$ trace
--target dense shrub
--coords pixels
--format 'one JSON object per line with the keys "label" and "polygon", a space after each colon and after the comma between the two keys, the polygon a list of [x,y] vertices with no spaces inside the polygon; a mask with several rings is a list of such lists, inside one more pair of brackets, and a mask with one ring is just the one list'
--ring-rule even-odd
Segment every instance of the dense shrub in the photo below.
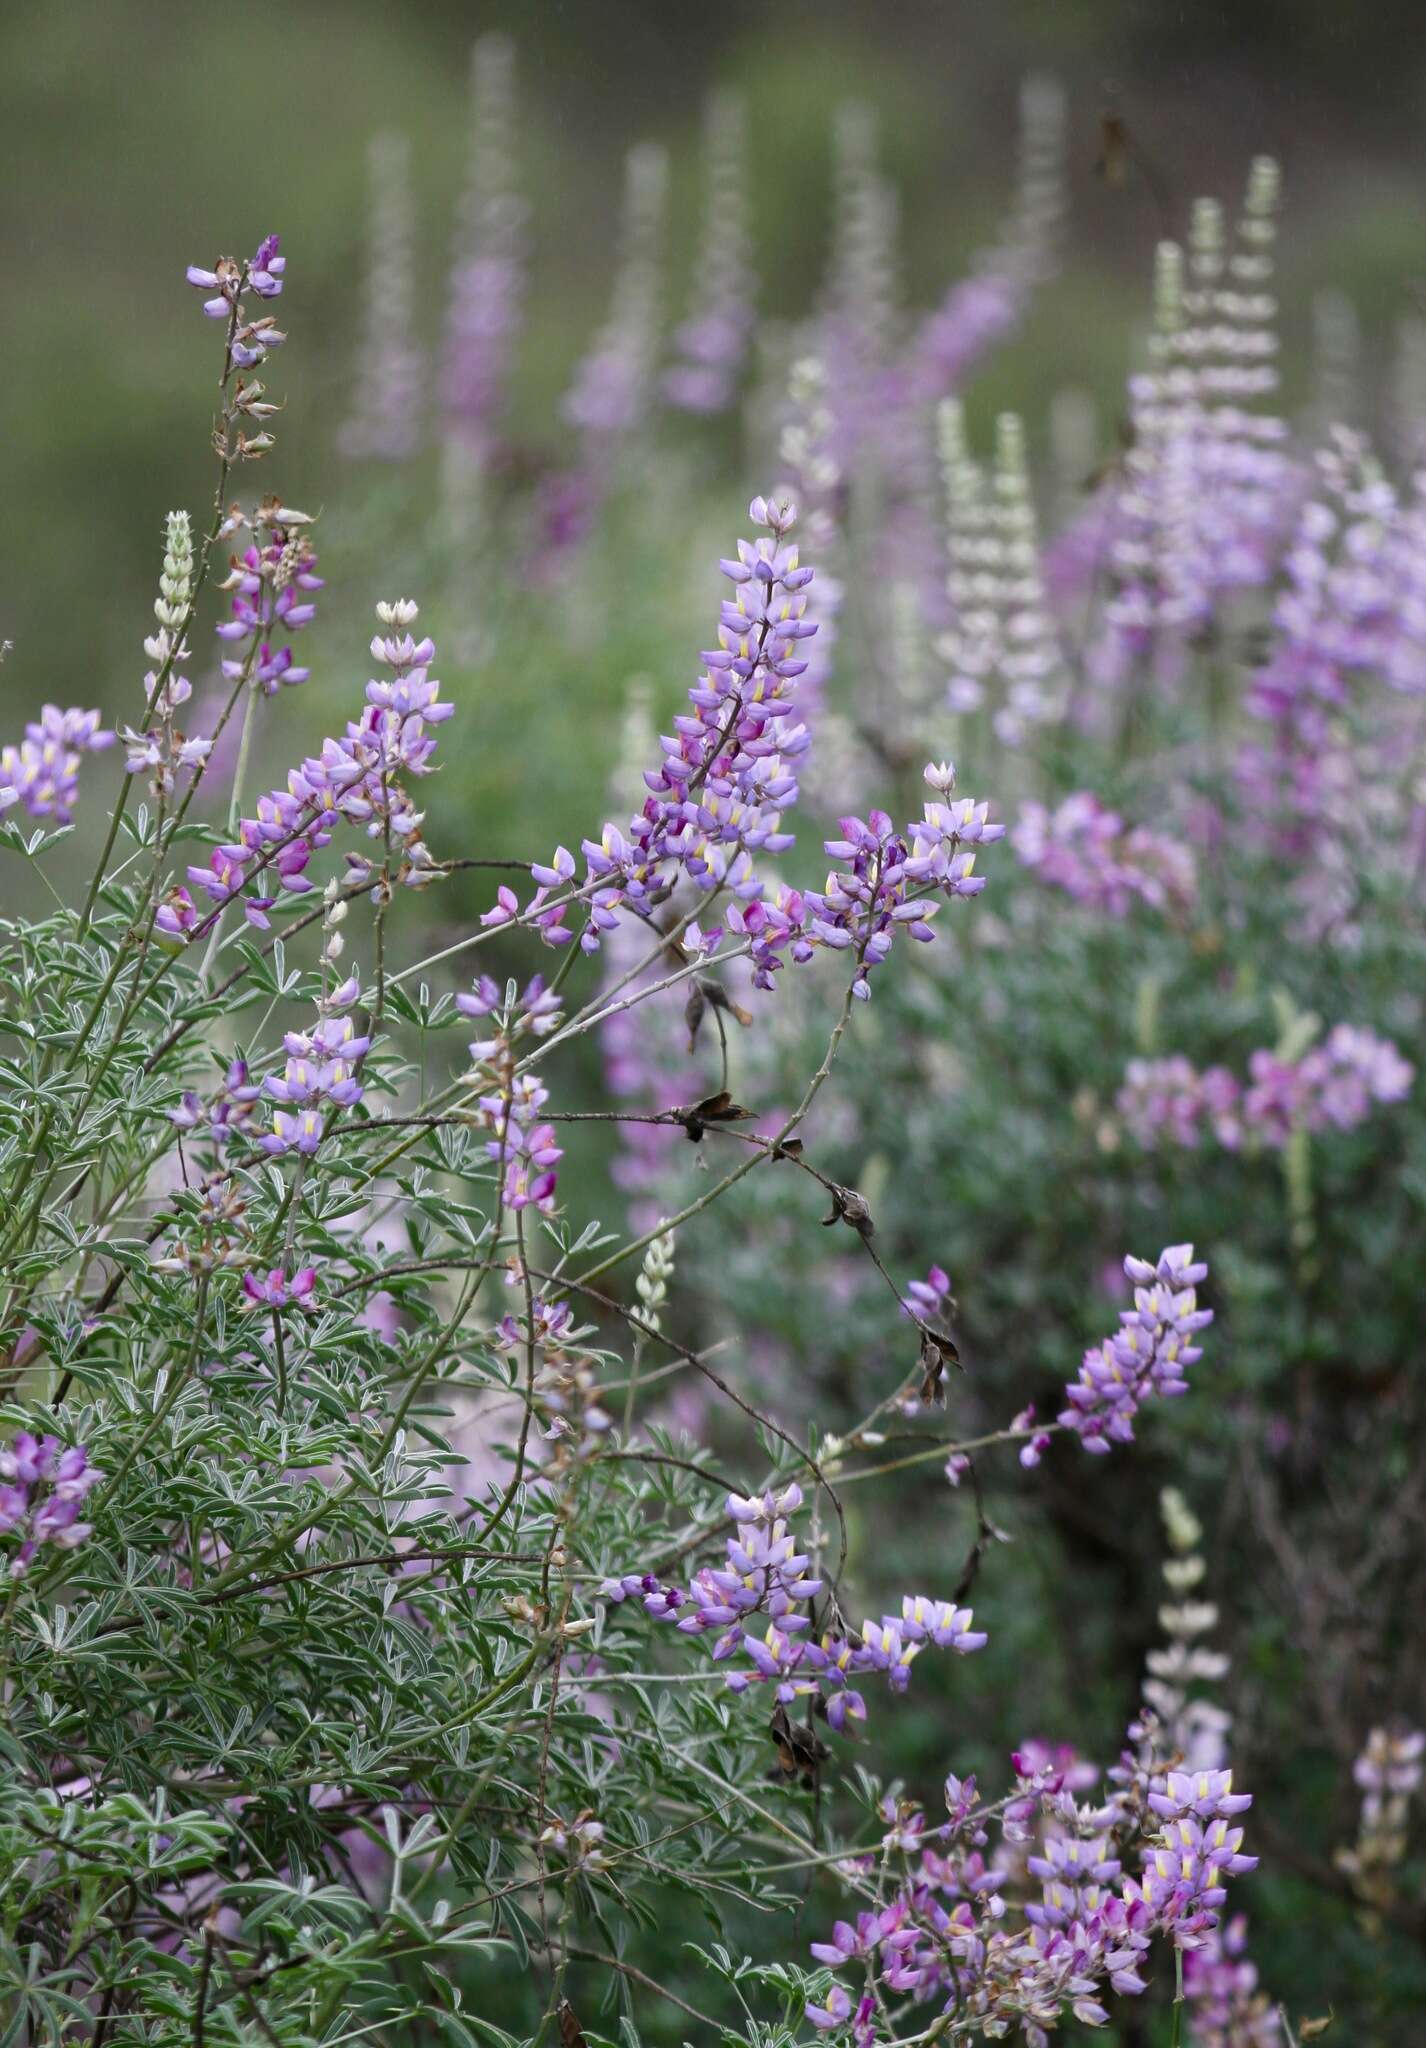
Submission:
{"label": "dense shrub", "polygon": [[[507,48],[484,45],[441,377],[442,494],[433,601],[501,724],[501,773],[527,789],[532,847],[488,846],[428,779],[471,747],[415,602],[387,594],[349,721],[261,797],[249,789],[323,600],[313,519],[280,496],[230,496],[275,445],[270,361],[289,280],[278,242],[193,270],[221,368],[211,517],[169,516],[142,693],[116,736],[94,711],[48,707],[0,760],[1,831],[26,894],[3,928],[3,1337],[0,2009],[15,2043],[662,2040],[911,2042],[1067,2033],[1251,2048],[1336,1999],[1387,2037],[1422,1996],[1422,1914],[1407,1825],[1421,1770],[1422,1405],[1412,1368],[1426,1156],[1410,1056],[1421,1027],[1423,498],[1346,429],[1305,453],[1274,412],[1273,165],[1257,162],[1234,236],[1209,202],[1160,254],[1151,360],[1131,383],[1132,444],[1042,553],[1020,420],[978,461],[955,392],[1029,306],[1055,255],[1061,105],[1047,84],[1028,91],[1018,201],[982,267],[918,324],[892,298],[888,196],[862,116],[840,123],[838,231],[826,304],[758,409],[780,477],[720,565],[726,591],[685,698],[666,679],[630,692],[606,825],[591,746],[578,817],[551,801],[518,663],[589,638],[590,593],[690,472],[652,442],[660,405],[718,417],[746,377],[757,325],[740,109],[709,113],[709,203],[692,302],[666,357],[658,325],[662,159],[634,152],[609,318],[569,387],[567,460],[529,476],[511,456],[501,406],[527,296]],[[348,453],[401,464],[423,445],[404,153],[374,148],[374,261]],[[188,674],[215,587],[223,699],[199,716]],[[65,901],[66,840],[108,812],[90,885]],[[1260,1984],[1238,1908],[1248,1826],[1267,1964]],[[798,809],[826,817],[826,877],[794,842]],[[111,806],[89,754],[126,759]],[[519,610],[477,605],[470,563]],[[626,563],[605,611],[645,601]],[[992,799],[957,793],[954,749]]]}

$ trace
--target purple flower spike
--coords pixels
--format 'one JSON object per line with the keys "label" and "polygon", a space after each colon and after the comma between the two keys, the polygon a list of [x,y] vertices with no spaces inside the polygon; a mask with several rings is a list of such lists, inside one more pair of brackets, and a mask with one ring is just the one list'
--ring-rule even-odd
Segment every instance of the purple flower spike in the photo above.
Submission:
{"label": "purple flower spike", "polygon": [[1193,1260],[1191,1244],[1168,1247],[1155,1264],[1130,1256],[1124,1262],[1126,1274],[1135,1284],[1135,1308],[1121,1313],[1121,1329],[1086,1353],[1078,1380],[1066,1387],[1067,1406],[1060,1414],[1059,1423],[1079,1436],[1085,1449],[1098,1455],[1134,1438],[1133,1420],[1142,1403],[1155,1395],[1171,1398],[1187,1392],[1186,1370],[1203,1355],[1192,1339],[1213,1321],[1212,1311],[1198,1308],[1195,1287],[1207,1276],[1207,1265]]}

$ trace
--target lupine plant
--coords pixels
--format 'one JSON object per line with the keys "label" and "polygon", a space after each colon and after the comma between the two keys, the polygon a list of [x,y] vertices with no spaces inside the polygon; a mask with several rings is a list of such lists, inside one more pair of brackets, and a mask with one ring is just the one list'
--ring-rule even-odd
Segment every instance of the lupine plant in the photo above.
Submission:
{"label": "lupine plant", "polygon": [[[938,909],[976,914],[979,853],[1004,833],[938,764],[920,818],[843,818],[822,890],[785,888],[764,865],[791,847],[810,588],[789,499],[756,497],[689,705],[646,768],[643,806],[495,889],[489,909],[440,961],[404,958],[401,909],[464,860],[426,839],[421,794],[457,705],[443,696],[415,601],[383,597],[356,715],[264,795],[245,794],[246,741],[269,699],[306,678],[289,640],[318,610],[310,520],[275,496],[229,500],[235,476],[274,445],[258,369],[275,346],[286,262],[273,235],[251,257],[189,270],[219,331],[218,483],[206,532],[169,518],[153,634],[101,860],[82,904],[8,927],[5,1487],[5,1997],[12,2038],[345,2039],[353,2014],[478,2038],[482,1975],[528,1960],[542,1989],[534,2033],[574,2028],[571,1973],[585,1960],[665,1994],[625,1953],[665,1885],[739,1894],[749,1841],[815,1853],[822,1778],[880,1676],[896,1702],[923,1650],[978,1651],[988,1639],[935,1575],[876,1620],[849,1608],[846,1514],[812,1428],[785,1428],[664,1331],[662,1314],[683,1233],[755,1171],[810,1176],[870,1253],[865,1205],[823,1173],[803,1131],[897,936],[930,944]],[[940,1842],[943,1893],[977,1903],[911,1914],[883,1988],[856,2009],[860,2036],[939,1984],[951,2033],[1103,2015],[1107,1989],[1139,1994],[1150,1946],[1189,1947],[1215,1922],[1224,1878],[1247,1868],[1232,1800],[1189,1797],[1146,1723],[1106,1853],[1103,1819],[1063,1808],[1061,1776],[1024,1764],[1006,1824],[1054,1807],[1097,1890],[1003,1928],[1000,1886],[979,1883],[982,1810],[963,1786]],[[561,1197],[559,1169],[570,1119],[558,1050],[646,991],[648,966],[716,1011],[735,965],[767,1001],[787,974],[814,977],[831,1016],[822,1058],[772,1135],[747,1131],[728,1091],[667,1112],[697,1146],[735,1139],[740,1156],[651,1232],[620,1239]],[[1136,1304],[1069,1383],[1059,1427],[1106,1451],[1148,1395],[1186,1392],[1205,1270],[1184,1246],[1128,1267]],[[80,756],[105,740],[96,713],[50,711],[6,760],[7,795],[40,829],[7,828],[12,854],[42,875],[79,795]],[[676,1445],[636,1396],[648,1350],[726,1390],[743,1416],[751,1495],[724,1485],[712,1444]],[[231,693],[212,734],[181,729],[209,585],[231,594],[214,631]],[[914,1325],[928,1399],[952,1355],[934,1285],[886,1302],[889,1326]],[[484,1414],[490,1469],[454,1485],[447,1426],[464,1409]],[[555,965],[501,985],[471,956],[512,932]],[[213,749],[234,717],[246,736],[222,819],[204,786]],[[609,935],[632,930],[645,950],[620,997],[589,962]],[[661,1655],[649,1623],[715,1638],[710,1665]],[[992,1435],[1038,1453],[1050,1437],[1020,1419]],[[437,992],[429,977],[458,955],[473,984]],[[884,1392],[836,1463],[869,1438]],[[843,1997],[805,2015],[839,2026]],[[921,1828],[897,1808],[897,1846]]]}
{"label": "lupine plant", "polygon": [[[1419,1791],[1420,1393],[1401,1348],[1419,1289],[1420,866],[1421,494],[1352,433],[1306,452],[1275,407],[1274,166],[1258,162],[1236,230],[1209,201],[1159,254],[1150,359],[1130,380],[1131,445],[1042,549],[1028,420],[1000,418],[989,465],[961,393],[979,358],[1029,316],[1058,246],[1064,100],[1045,80],[1026,89],[1019,192],[995,247],[921,319],[900,307],[894,202],[864,109],[836,122],[833,252],[821,304],[782,353],[757,331],[751,126],[733,98],[709,112],[707,198],[684,320],[664,345],[664,155],[633,150],[605,325],[570,371],[558,457],[522,472],[507,401],[527,286],[509,45],[477,48],[470,178],[461,203],[435,406],[421,389],[407,151],[377,139],[363,352],[343,453],[395,463],[441,418],[440,569],[476,561],[500,584],[582,649],[644,596],[633,575],[593,606],[602,542],[670,503],[654,447],[671,414],[720,419],[762,361],[748,523],[706,553],[703,630],[631,694],[613,760],[590,757],[578,815],[547,803],[496,601],[442,683],[445,591],[375,584],[369,675],[332,675],[314,520],[271,475],[286,257],[277,238],[187,272],[213,325],[215,476],[207,515],[170,514],[156,554],[158,597],[128,702],[44,710],[0,756],[0,831],[25,904],[4,922],[0,1388],[0,2017],[14,2043],[666,2042],[712,2037],[749,2048],[1054,2038],[1244,2048],[1313,2038],[1320,1927],[1383,2039],[1420,1982]],[[528,838],[502,847],[459,796],[482,691],[509,717],[508,775],[529,762]],[[285,739],[296,688],[342,708],[314,752]],[[95,858],[72,903],[59,889],[76,845]],[[960,795],[953,750],[990,795]]]}

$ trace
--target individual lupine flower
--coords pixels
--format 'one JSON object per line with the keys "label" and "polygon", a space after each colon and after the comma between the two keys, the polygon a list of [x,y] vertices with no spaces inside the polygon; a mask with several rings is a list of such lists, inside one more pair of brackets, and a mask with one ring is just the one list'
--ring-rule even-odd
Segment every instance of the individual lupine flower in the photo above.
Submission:
{"label": "individual lupine flower", "polygon": [[[440,685],[428,673],[435,650],[431,639],[414,640],[409,631],[418,609],[409,599],[377,605],[378,619],[386,630],[371,642],[372,655],[394,673],[367,683],[367,708],[359,722],[349,722],[342,740],[326,739],[321,752],[290,773],[286,786],[259,799],[253,816],[240,820],[236,840],[214,847],[206,866],[189,867],[188,878],[219,907],[241,895],[249,921],[264,927],[279,892],[301,894],[314,887],[305,872],[313,853],[329,844],[338,823],[347,822],[388,845],[397,863],[391,879],[413,888],[428,884],[435,872],[420,835],[421,818],[404,787],[405,778],[429,773],[437,738],[428,729],[452,715],[454,706],[439,701]],[[377,863],[370,857],[348,854],[351,878],[366,882]],[[249,894],[249,885],[260,881],[275,893]]]}
{"label": "individual lupine flower", "polygon": [[20,1535],[21,1541],[6,1565],[11,1580],[23,1578],[39,1549],[46,1543],[61,1549],[76,1549],[92,1533],[91,1526],[78,1520],[82,1501],[103,1474],[89,1463],[85,1446],[63,1446],[53,1434],[39,1437],[28,1431],[19,1431],[0,1451],[0,1536]]}
{"label": "individual lupine flower", "polygon": [[440,389],[446,459],[444,478],[448,509],[459,533],[469,529],[481,477],[489,465],[507,396],[508,378],[523,317],[526,286],[526,206],[515,185],[514,135],[517,118],[514,44],[505,35],[489,34],[478,38],[472,52],[468,172],[457,214],[449,282]]}
{"label": "individual lupine flower", "polygon": [[1133,1440],[1133,1419],[1143,1401],[1154,1396],[1173,1397],[1187,1392],[1186,1370],[1203,1355],[1192,1339],[1213,1320],[1212,1311],[1198,1308],[1196,1286],[1207,1274],[1207,1265],[1193,1262],[1191,1244],[1167,1247],[1155,1265],[1131,1256],[1124,1259],[1125,1272],[1135,1284],[1134,1308],[1121,1313],[1119,1331],[1086,1353],[1079,1379],[1066,1387],[1067,1406],[1059,1415],[1061,1425],[1077,1434],[1087,1451],[1106,1454],[1114,1443]]}
{"label": "individual lupine flower", "polygon": [[375,135],[368,145],[368,232],[363,310],[351,410],[338,438],[343,454],[361,459],[401,461],[414,454],[419,442],[423,393],[423,356],[416,339],[415,209],[410,180],[410,145],[405,137],[388,132]]}
{"label": "individual lupine flower", "polygon": [[245,1273],[243,1280],[243,1292],[251,1305],[279,1309],[289,1307],[309,1308],[313,1306],[316,1292],[316,1271],[309,1266],[289,1275],[281,1268],[274,1268],[265,1273]]}
{"label": "individual lupine flower", "polygon": [[942,1314],[951,1298],[951,1282],[944,1269],[933,1265],[929,1270],[925,1281],[915,1280],[908,1283],[906,1293],[902,1301],[902,1310],[905,1315],[923,1319],[932,1319]]}
{"label": "individual lupine flower", "polygon": [[63,709],[46,703],[37,719],[27,724],[25,738],[17,745],[8,743],[0,751],[0,812],[18,803],[33,817],[50,818],[60,825],[69,823],[78,795],[81,755],[101,751],[113,743],[116,734],[101,727],[98,710]]}
{"label": "individual lupine flower", "polygon": [[821,2006],[809,2001],[804,2008],[807,2020],[820,2031],[831,2031],[848,2023],[853,2014],[853,2001],[851,1995],[842,1985],[834,1983],[827,1994],[826,2006]]}
{"label": "individual lupine flower", "polygon": [[531,1333],[538,1345],[544,1347],[558,1344],[569,1331],[572,1321],[572,1311],[568,1302],[561,1299],[552,1300],[538,1293],[533,1297],[532,1316],[507,1314],[497,1327],[497,1340],[502,1347],[512,1350],[524,1344]]}
{"label": "individual lupine flower", "polygon": [[249,290],[268,301],[282,294],[287,259],[279,253],[279,237],[269,234],[246,263],[222,256],[212,270],[191,264],[186,270],[187,283],[210,294],[202,306],[206,316],[233,323],[229,354],[233,367],[246,370],[259,364],[269,351],[287,338],[269,314],[248,320],[244,297]]}
{"label": "individual lupine flower", "polygon": [[834,1969],[840,1968],[849,1962],[863,1960],[873,1952],[882,1935],[882,1916],[862,1911],[854,1925],[845,1921],[836,1921],[830,1943],[810,1943],[810,1952],[814,1958]]}
{"label": "individual lupine flower", "polygon": [[1018,1453],[1018,1461],[1024,1469],[1034,1469],[1040,1464],[1045,1450],[1049,1447],[1052,1437],[1047,1431],[1035,1429],[1036,1407],[1032,1401],[1013,1417],[1008,1429],[1012,1439],[1026,1437]]}
{"label": "individual lupine flower", "polygon": [[267,696],[307,680],[311,670],[295,664],[291,647],[277,639],[301,630],[316,614],[315,594],[324,584],[315,572],[317,556],[304,530],[308,517],[277,505],[266,503],[256,517],[252,542],[241,555],[232,556],[230,573],[219,588],[233,592],[231,618],[215,627],[217,637],[229,644],[243,644],[243,652],[222,661],[223,672],[231,681],[248,674]]}
{"label": "individual lupine flower", "polygon": [[154,928],[161,941],[182,947],[198,923],[198,913],[188,890],[180,885],[167,892],[155,911]]}
{"label": "individual lupine flower", "polygon": [[747,151],[747,111],[743,100],[728,92],[711,96],[705,116],[705,209],[689,308],[673,339],[677,360],[663,376],[663,395],[670,405],[698,413],[722,412],[732,401],[747,356],[756,315],[745,160]]}
{"label": "individual lupine flower", "polygon": [[1144,826],[1130,828],[1091,791],[1078,791],[1065,798],[1052,810],[1036,801],[1023,805],[1011,839],[1020,861],[1043,883],[1062,890],[1078,902],[1122,918],[1137,902],[1163,913],[1186,910],[1196,896],[1196,869],[1191,851],[1179,843]]}

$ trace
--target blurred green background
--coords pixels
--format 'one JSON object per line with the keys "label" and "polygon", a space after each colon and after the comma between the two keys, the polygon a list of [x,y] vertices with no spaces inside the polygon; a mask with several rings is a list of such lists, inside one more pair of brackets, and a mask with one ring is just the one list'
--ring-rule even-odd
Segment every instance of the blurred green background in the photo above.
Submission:
{"label": "blurred green background", "polygon": [[[1072,211],[1061,279],[1039,298],[1024,334],[975,386],[973,405],[1040,408],[1066,383],[1092,391],[1111,430],[1160,217],[1140,179],[1110,191],[1094,174],[1101,111],[1111,97],[1156,165],[1179,225],[1195,192],[1238,196],[1250,154],[1266,148],[1286,165],[1283,283],[1289,394],[1304,395],[1308,289],[1338,285],[1359,305],[1371,355],[1383,353],[1423,260],[1413,175],[1426,106],[1426,40],[1417,6],[1385,0],[1368,9],[1262,0],[1224,6],[1143,0],[1048,0],[1048,4],[823,4],[681,6],[643,0],[498,5],[252,4],[240,10],[162,0],[10,0],[0,23],[0,114],[9,162],[0,207],[6,287],[0,312],[0,443],[5,453],[0,634],[10,639],[7,735],[40,699],[102,704],[113,719],[135,700],[162,513],[205,504],[212,339],[182,281],[182,268],[280,229],[291,261],[284,314],[292,336],[270,382],[289,397],[277,457],[257,481],[325,514],[321,538],[330,602],[304,649],[317,674],[272,753],[285,759],[361,686],[356,650],[377,564],[355,541],[397,515],[333,449],[350,388],[361,278],[366,142],[381,127],[409,134],[421,217],[419,325],[438,345],[452,213],[466,149],[468,49],[483,29],[506,27],[519,44],[520,172],[534,205],[532,311],[515,382],[516,429],[533,445],[559,453],[558,395],[605,309],[622,152],[633,139],[659,138],[673,151],[671,307],[679,307],[698,215],[701,104],[715,83],[743,90],[753,115],[757,243],[765,306],[791,318],[811,304],[826,251],[831,114],[852,95],[880,111],[885,167],[902,191],[904,291],[911,306],[930,306],[992,233],[1013,176],[1016,86],[1029,68],[1053,70],[1070,90]],[[768,469],[772,451],[744,449],[733,425],[680,423],[713,516],[730,516]],[[502,824],[517,796],[508,760],[478,788]],[[399,507],[409,568],[422,495],[419,470]],[[561,698],[571,677],[524,677],[521,690]],[[660,648],[631,645],[612,657],[622,676]],[[688,593],[692,634],[707,603],[707,577]],[[661,567],[687,578],[686,539]]]}

